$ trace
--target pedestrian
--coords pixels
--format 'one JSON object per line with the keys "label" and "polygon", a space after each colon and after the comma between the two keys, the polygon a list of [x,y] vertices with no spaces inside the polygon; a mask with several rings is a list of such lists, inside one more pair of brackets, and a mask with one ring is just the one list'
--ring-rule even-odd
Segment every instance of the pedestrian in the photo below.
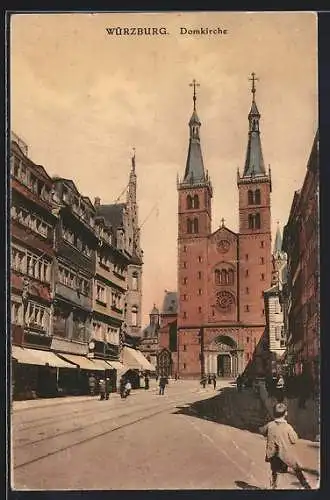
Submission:
{"label": "pedestrian", "polygon": [[278,474],[287,472],[288,468],[292,468],[297,478],[304,489],[312,489],[304,475],[295,453],[295,445],[298,439],[296,432],[291,425],[287,423],[286,419],[287,415],[287,406],[283,403],[277,403],[274,408],[274,420],[273,420],[258,430],[267,438],[265,462],[270,463],[271,471],[271,489],[277,489],[278,483]]}
{"label": "pedestrian", "polygon": [[285,387],[284,379],[282,375],[279,375],[279,376],[276,383],[276,399],[278,403],[282,403],[284,400],[284,385]]}
{"label": "pedestrian", "polygon": [[89,386],[89,391],[91,396],[93,396],[95,395],[96,381],[95,377],[92,375],[90,375],[88,380]]}
{"label": "pedestrian", "polygon": [[130,380],[127,380],[125,384],[125,397],[126,397],[131,394],[130,393],[132,388],[132,386]]}
{"label": "pedestrian", "polygon": [[122,399],[125,397],[125,380],[123,376],[120,379],[119,385],[120,395]]}
{"label": "pedestrian", "polygon": [[164,377],[160,377],[159,384],[159,395],[164,395],[165,388],[166,384],[166,378]]}
{"label": "pedestrian", "polygon": [[237,376],[236,383],[238,392],[241,392],[242,390],[242,385],[243,379],[242,381],[242,376],[240,374]]}
{"label": "pedestrian", "polygon": [[111,385],[110,378],[106,378],[105,385],[105,399],[108,400],[109,398],[109,396],[111,392]]}
{"label": "pedestrian", "polygon": [[178,380],[178,375],[179,374],[175,373],[175,380]]}
{"label": "pedestrian", "polygon": [[216,389],[217,379],[216,381],[216,376],[217,375],[213,374],[212,378],[214,390]]}
{"label": "pedestrian", "polygon": [[201,384],[204,389],[205,389],[206,383],[207,381],[206,376],[202,376],[200,384]]}
{"label": "pedestrian", "polygon": [[102,379],[100,379],[99,384],[99,390],[100,396],[100,400],[104,400],[105,398],[105,381]]}
{"label": "pedestrian", "polygon": [[147,373],[145,376],[145,390],[148,390],[149,388],[149,378]]}
{"label": "pedestrian", "polygon": [[208,378],[208,384],[211,384],[211,376],[209,373]]}

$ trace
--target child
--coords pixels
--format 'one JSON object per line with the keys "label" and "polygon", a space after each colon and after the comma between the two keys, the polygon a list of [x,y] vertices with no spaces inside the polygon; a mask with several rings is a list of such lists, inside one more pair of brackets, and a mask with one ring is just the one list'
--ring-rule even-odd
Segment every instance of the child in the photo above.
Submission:
{"label": "child", "polygon": [[277,488],[278,473],[287,472],[289,466],[293,469],[300,483],[304,489],[312,489],[305,477],[295,455],[294,446],[298,439],[298,437],[292,426],[286,422],[287,412],[287,406],[283,403],[277,403],[274,408],[274,420],[270,422],[260,429],[260,432],[267,437],[266,452],[266,456],[265,460],[270,463],[272,475],[271,486],[273,490]]}

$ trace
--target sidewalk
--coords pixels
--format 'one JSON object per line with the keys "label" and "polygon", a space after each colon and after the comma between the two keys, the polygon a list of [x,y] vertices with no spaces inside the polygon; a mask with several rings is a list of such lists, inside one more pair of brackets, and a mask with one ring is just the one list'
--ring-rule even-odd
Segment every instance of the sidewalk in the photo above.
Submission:
{"label": "sidewalk", "polygon": [[[295,429],[298,435],[301,439],[305,439],[313,441],[317,441],[320,435],[319,410],[318,403],[313,399],[309,399],[306,403],[306,408],[304,409],[299,408],[297,398],[291,399],[286,398],[285,402],[288,408],[288,421]],[[273,413],[273,408],[276,401],[273,397],[269,397],[265,387],[261,384],[260,389],[260,397],[265,407],[271,416]]]}

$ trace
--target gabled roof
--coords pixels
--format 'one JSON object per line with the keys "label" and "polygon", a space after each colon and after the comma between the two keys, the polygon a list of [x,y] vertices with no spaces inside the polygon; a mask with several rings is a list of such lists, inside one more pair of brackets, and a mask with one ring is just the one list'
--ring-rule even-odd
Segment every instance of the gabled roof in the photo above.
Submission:
{"label": "gabled roof", "polygon": [[220,227],[210,235],[210,238],[215,236],[217,234],[222,232],[223,233],[228,233],[232,234],[236,237],[238,237],[238,233],[236,233],[228,228],[224,225]]}
{"label": "gabled roof", "polygon": [[117,204],[101,205],[96,208],[97,216],[103,217],[107,222],[111,224],[114,230],[123,225],[123,212],[126,207],[126,203]]}

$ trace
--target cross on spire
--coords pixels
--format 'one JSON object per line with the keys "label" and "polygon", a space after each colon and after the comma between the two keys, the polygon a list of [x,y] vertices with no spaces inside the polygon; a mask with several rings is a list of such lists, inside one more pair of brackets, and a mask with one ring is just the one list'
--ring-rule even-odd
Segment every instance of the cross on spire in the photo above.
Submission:
{"label": "cross on spire", "polygon": [[200,84],[195,81],[197,80],[193,79],[193,82],[188,85],[194,88],[193,98],[194,106],[194,110],[196,110],[196,87],[200,87]]}
{"label": "cross on spire", "polygon": [[256,89],[255,86],[255,82],[260,80],[259,79],[259,77],[258,79],[253,71],[251,74],[251,78],[249,78],[249,81],[252,81],[252,86],[251,91],[253,95],[253,102],[255,98]]}

